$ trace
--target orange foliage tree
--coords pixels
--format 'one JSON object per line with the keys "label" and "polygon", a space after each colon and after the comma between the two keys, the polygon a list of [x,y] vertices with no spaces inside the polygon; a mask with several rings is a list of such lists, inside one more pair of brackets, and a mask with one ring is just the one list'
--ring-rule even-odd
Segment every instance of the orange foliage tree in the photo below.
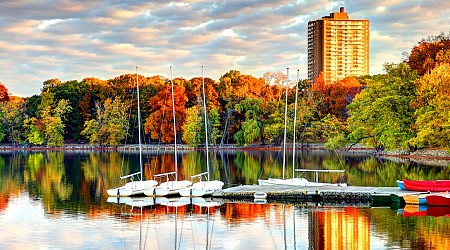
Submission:
{"label": "orange foliage tree", "polygon": [[224,115],[224,131],[221,143],[222,145],[226,138],[232,137],[239,129],[239,125],[245,118],[245,113],[238,114],[234,112],[235,106],[247,97],[251,97],[259,99],[261,98],[261,94],[266,86],[264,78],[258,78],[248,75],[241,75],[240,71],[231,70],[222,76],[219,83],[216,88],[218,93],[220,93],[219,99],[224,111],[227,112]]}
{"label": "orange foliage tree", "polygon": [[[198,77],[194,77],[190,81],[186,83],[186,94],[189,100],[186,106],[191,107],[199,104],[202,105],[202,100],[203,96],[202,89],[202,78]],[[207,111],[213,107],[220,111],[221,109],[220,104],[218,99],[219,95],[215,88],[217,84],[215,81],[210,78],[204,78],[205,89],[205,93],[207,106]]]}
{"label": "orange foliage tree", "polygon": [[[150,114],[144,125],[145,133],[150,134],[151,139],[156,139],[162,142],[174,142],[173,121],[171,84],[167,84],[165,87],[149,100]],[[181,134],[177,131],[181,131],[181,127],[184,122],[186,115],[186,104],[188,100],[185,91],[185,87],[181,85],[177,85],[173,87],[174,93],[175,111],[177,135]],[[173,82],[179,82],[178,80]]]}
{"label": "orange foliage tree", "polygon": [[362,86],[356,77],[352,76],[348,77],[331,84],[325,83],[321,74],[317,77],[313,86],[313,90],[317,101],[317,112],[321,118],[322,118],[329,114],[340,119],[346,119],[348,114],[346,107],[353,99],[356,94],[360,92]]}
{"label": "orange foliage tree", "polygon": [[450,49],[450,34],[441,33],[440,35],[436,36],[429,36],[428,39],[422,39],[418,44],[413,47],[410,54],[408,59],[407,64],[421,76],[425,74],[430,72],[436,65],[438,53],[442,51],[444,52]]}
{"label": "orange foliage tree", "polygon": [[4,84],[0,82],[0,102],[6,102],[10,100],[10,96],[8,92],[8,90],[4,85]]}

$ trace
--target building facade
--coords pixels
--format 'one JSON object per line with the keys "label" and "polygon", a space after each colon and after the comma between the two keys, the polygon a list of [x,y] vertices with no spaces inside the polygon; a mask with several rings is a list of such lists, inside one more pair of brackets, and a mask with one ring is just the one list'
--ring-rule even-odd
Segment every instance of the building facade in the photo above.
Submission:
{"label": "building facade", "polygon": [[308,79],[313,82],[321,72],[326,83],[333,83],[348,76],[369,75],[369,40],[370,24],[368,19],[358,20],[349,19],[347,12],[341,7],[339,12],[332,12],[329,16],[325,16],[318,20],[308,22]]}

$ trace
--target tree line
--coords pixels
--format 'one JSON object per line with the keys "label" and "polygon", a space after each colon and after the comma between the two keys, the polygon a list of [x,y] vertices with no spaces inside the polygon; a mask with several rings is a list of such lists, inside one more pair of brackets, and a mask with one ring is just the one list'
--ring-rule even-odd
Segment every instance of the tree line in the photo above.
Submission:
{"label": "tree line", "polygon": [[[145,137],[149,143],[171,143],[175,141],[197,146],[205,143],[203,96],[202,85],[204,80],[205,88],[208,136],[211,145],[232,143],[239,145],[264,144],[279,145],[284,139],[285,111],[287,111],[287,138],[292,141],[295,135],[298,143],[318,141],[326,141],[326,147],[332,149],[341,148],[349,144],[361,143],[379,149],[415,149],[436,146],[446,148],[450,147],[450,36],[446,33],[420,40],[401,63],[385,63],[385,73],[371,76],[348,77],[333,83],[326,83],[320,75],[313,83],[303,79],[287,81],[283,72],[268,72],[259,78],[233,70],[226,72],[217,82],[209,78],[195,77],[189,80],[182,78],[169,79],[162,76],[146,77],[142,75],[127,74],[108,80],[92,78],[62,82],[58,79],[50,79],[44,82],[40,94],[25,98],[20,98],[9,95],[5,86],[0,83],[0,141],[5,143],[57,146],[61,146],[65,143],[85,141],[102,146],[115,146],[123,144],[137,133],[137,123],[136,80],[139,82],[141,111]],[[172,85],[174,98],[177,137],[173,132]]]}

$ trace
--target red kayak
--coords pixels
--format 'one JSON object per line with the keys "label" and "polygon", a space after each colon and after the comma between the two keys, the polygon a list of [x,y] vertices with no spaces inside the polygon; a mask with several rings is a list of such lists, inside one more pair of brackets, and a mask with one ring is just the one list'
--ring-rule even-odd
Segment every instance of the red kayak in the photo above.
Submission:
{"label": "red kayak", "polygon": [[450,180],[444,180],[426,181],[420,180],[422,181],[408,180],[403,180],[403,184],[406,190],[415,191],[420,191],[441,192],[450,191]]}
{"label": "red kayak", "polygon": [[450,195],[447,191],[446,193],[441,193],[429,195],[426,198],[427,202],[429,206],[450,206]]}

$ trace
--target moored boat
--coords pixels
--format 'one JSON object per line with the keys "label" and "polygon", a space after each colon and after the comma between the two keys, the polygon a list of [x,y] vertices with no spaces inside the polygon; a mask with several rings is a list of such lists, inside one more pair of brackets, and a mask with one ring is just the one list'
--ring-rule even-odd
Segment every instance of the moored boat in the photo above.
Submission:
{"label": "moored boat", "polygon": [[398,188],[399,186],[400,190],[405,191],[407,190],[404,185],[403,182],[404,181],[398,180],[396,181]]}
{"label": "moored boat", "polygon": [[[139,92],[139,83],[138,81],[139,77],[138,73],[138,69],[136,66],[136,78],[137,100],[138,126],[139,154],[139,160],[140,170],[139,172],[120,177],[121,180],[130,179],[130,181],[121,186],[113,188],[107,189],[108,196],[115,196],[119,197],[122,196],[126,197],[129,196],[142,195],[146,189],[153,188],[159,183],[154,180],[144,180],[143,175],[144,169],[143,171],[142,153],[141,130],[141,120]],[[133,180],[137,177],[140,180]]]}
{"label": "moored boat", "polygon": [[428,195],[426,198],[428,205],[433,206],[450,206],[450,194],[447,192],[443,193],[440,193]]}
{"label": "moored boat", "polygon": [[429,194],[429,192],[425,193],[412,193],[403,195],[404,200],[406,204],[424,205],[428,204],[427,203],[426,198]]}
{"label": "moored boat", "polygon": [[392,198],[391,200],[390,194],[382,193],[371,193],[370,196],[372,204],[374,204],[374,206],[386,205],[390,205],[392,202]]}
{"label": "moored boat", "polygon": [[405,201],[402,195],[392,194],[390,194],[390,198],[392,202],[397,203],[405,204]]}
{"label": "moored boat", "polygon": [[[180,189],[179,194],[183,197],[195,197],[208,196],[212,194],[213,192],[220,191],[224,185],[224,182],[217,180],[210,180],[210,171],[209,158],[208,125],[207,110],[206,105],[205,84],[203,74],[203,65],[202,67],[202,86],[203,98],[204,120],[205,138],[206,158],[207,172],[202,173],[192,176],[191,175],[191,179],[198,179],[198,182],[194,183],[188,188]],[[207,180],[203,180],[204,177]]]}
{"label": "moored boat", "polygon": [[432,181],[418,180],[407,180],[403,179],[403,184],[406,190],[415,191],[424,191],[437,192],[441,192],[450,191],[450,180],[436,180]]}

